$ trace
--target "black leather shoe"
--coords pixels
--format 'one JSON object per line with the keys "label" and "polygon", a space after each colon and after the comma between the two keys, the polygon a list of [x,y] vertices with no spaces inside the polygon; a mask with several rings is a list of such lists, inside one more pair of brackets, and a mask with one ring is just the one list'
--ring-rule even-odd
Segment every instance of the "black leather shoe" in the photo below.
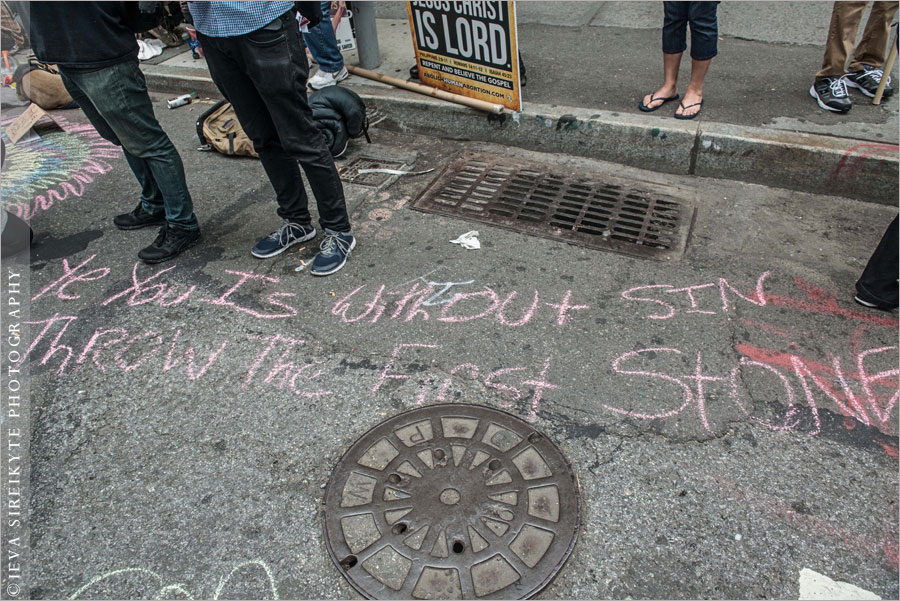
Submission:
{"label": "black leather shoe", "polygon": [[124,230],[133,230],[151,226],[159,226],[166,223],[164,214],[153,215],[148,213],[144,210],[140,201],[139,201],[135,209],[128,213],[122,214],[114,217],[113,221],[117,228]]}
{"label": "black leather shoe", "polygon": [[200,232],[199,228],[191,230],[176,228],[172,228],[166,223],[160,230],[158,236],[151,245],[141,250],[138,254],[139,259],[148,264],[160,263],[171,259],[190,247],[200,239]]}

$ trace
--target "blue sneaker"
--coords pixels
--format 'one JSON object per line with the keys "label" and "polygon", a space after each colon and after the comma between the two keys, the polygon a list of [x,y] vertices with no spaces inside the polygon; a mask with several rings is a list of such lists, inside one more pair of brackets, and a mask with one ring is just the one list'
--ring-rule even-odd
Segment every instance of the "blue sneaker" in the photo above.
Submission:
{"label": "blue sneaker", "polygon": [[337,232],[326,228],[323,241],[320,246],[320,252],[314,257],[310,270],[311,275],[322,276],[333,274],[343,267],[355,246],[355,237],[348,232]]}
{"label": "blue sneaker", "polygon": [[276,256],[280,254],[295,244],[301,243],[310,240],[316,236],[316,229],[311,225],[303,225],[291,222],[285,219],[282,226],[279,229],[268,236],[258,241],[251,251],[252,255],[258,258],[268,258]]}

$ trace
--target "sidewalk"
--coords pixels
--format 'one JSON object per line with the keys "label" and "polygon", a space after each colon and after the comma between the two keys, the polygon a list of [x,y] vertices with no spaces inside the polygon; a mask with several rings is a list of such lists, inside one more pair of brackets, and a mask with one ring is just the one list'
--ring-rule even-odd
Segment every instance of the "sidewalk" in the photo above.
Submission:
{"label": "sidewalk", "polygon": [[[501,143],[548,152],[562,152],[670,173],[725,178],[896,205],[898,178],[898,99],[892,98],[875,107],[868,98],[852,90],[853,110],[843,115],[820,110],[808,91],[820,62],[831,4],[826,2],[780,3],[734,3],[720,6],[720,46],[704,88],[706,101],[701,118],[689,122],[673,119],[674,106],[649,115],[636,110],[642,96],[660,84],[659,28],[661,9],[656,3],[582,2],[522,2],[517,6],[519,46],[527,72],[522,114],[492,120],[476,111],[355,76],[341,84],[355,90],[393,126],[448,137]],[[415,59],[404,2],[379,2],[377,22],[381,63],[375,71],[406,80]],[[192,92],[219,98],[202,60],[193,60],[185,45],[172,58],[143,66],[151,90],[178,93]],[[803,23],[782,32],[777,26],[789,20]],[[344,53],[347,65],[359,64],[354,51]],[[690,77],[688,59],[682,66],[682,81]],[[563,114],[576,119],[561,121]]]}

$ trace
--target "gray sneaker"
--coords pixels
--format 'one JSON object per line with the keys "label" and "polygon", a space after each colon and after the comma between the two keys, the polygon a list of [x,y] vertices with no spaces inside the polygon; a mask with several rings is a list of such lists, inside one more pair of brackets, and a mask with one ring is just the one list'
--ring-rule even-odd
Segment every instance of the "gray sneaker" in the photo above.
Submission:
{"label": "gray sneaker", "polygon": [[815,80],[809,91],[810,95],[815,98],[818,104],[822,109],[835,112],[846,113],[852,108],[852,103],[848,93],[844,77],[827,77]]}
{"label": "gray sneaker", "polygon": [[[863,65],[863,70],[845,74],[846,85],[859,90],[868,97],[874,97],[883,77],[883,70],[872,66]],[[891,77],[889,76],[883,92],[883,97],[886,98],[890,97],[894,91],[891,85]]]}

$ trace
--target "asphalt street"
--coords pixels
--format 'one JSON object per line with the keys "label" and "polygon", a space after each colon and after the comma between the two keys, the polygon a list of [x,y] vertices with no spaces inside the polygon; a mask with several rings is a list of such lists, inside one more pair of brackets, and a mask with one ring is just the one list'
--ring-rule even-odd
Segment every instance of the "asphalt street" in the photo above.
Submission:
{"label": "asphalt street", "polygon": [[[724,180],[667,175],[576,157],[423,136],[375,125],[372,146],[356,139],[339,167],[365,157],[396,161],[418,172],[377,188],[345,184],[358,246],[343,271],[324,279],[296,270],[316,252],[318,241],[264,262],[248,253],[257,239],[279,226],[272,191],[257,160],[199,152],[193,124],[204,103],[167,111],[162,95],[154,95],[156,113],[182,154],[203,235],[201,243],[171,263],[146,267],[135,256],[156,232],[116,230],[111,216],[131,209],[140,193],[120,154],[96,137],[78,111],[56,112],[65,130],[10,149],[4,176],[4,203],[28,215],[37,237],[30,256],[3,262],[5,288],[12,272],[25,277],[28,319],[23,356],[31,413],[29,585],[34,598],[358,598],[326,553],[318,510],[332,469],[353,442],[380,421],[423,404],[470,403],[511,411],[553,440],[570,462],[582,494],[582,525],[573,554],[541,598],[798,598],[800,570],[809,569],[887,598],[898,598],[897,317],[853,304],[854,283],[896,208]],[[629,257],[414,210],[411,205],[452,159],[465,150],[542,162],[555,172],[660,187],[697,208],[684,257],[660,261]],[[449,241],[477,229],[482,248],[469,251]]]}

